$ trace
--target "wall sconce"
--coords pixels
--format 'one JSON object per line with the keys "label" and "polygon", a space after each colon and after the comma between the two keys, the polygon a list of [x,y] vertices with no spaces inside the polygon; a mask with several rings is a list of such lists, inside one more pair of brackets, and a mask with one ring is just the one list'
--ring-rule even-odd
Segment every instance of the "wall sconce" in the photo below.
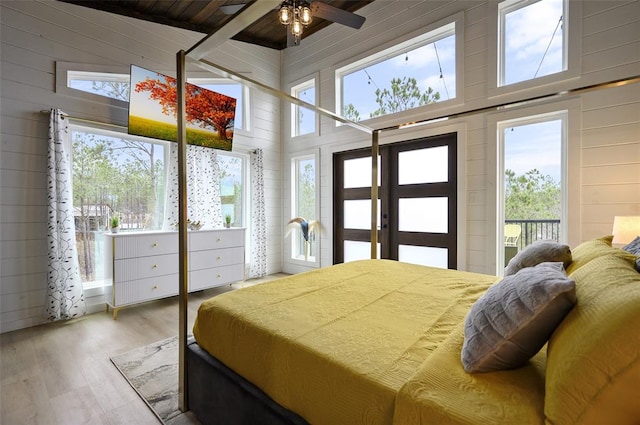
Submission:
{"label": "wall sconce", "polygon": [[640,216],[615,216],[613,226],[613,235],[614,237],[612,243],[618,245],[625,245],[633,241],[636,237],[640,236]]}

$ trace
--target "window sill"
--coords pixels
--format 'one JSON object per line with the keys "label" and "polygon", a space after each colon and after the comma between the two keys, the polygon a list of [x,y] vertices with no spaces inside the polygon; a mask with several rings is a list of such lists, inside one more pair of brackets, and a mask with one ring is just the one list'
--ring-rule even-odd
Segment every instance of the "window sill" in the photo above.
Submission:
{"label": "window sill", "polygon": [[105,295],[105,288],[111,285],[111,280],[97,280],[95,281],[87,282],[83,282],[83,289],[85,298],[96,296]]}

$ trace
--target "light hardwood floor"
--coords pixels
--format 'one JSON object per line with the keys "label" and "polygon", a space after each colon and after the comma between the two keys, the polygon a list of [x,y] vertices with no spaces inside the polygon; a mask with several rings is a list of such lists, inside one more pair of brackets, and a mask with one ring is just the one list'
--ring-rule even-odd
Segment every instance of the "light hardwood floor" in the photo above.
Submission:
{"label": "light hardwood floor", "polygon": [[[178,297],[174,297],[119,310],[117,320],[113,320],[111,313],[97,313],[69,321],[59,322],[7,333],[0,335],[0,424],[5,425],[35,424],[40,425],[121,425],[125,424],[146,425],[157,425],[159,421],[113,365],[110,360],[111,356],[178,334]],[[261,279],[251,280],[224,287],[211,289],[189,295],[189,332],[191,332],[197,309],[201,302],[223,292],[281,277],[286,275],[278,274]]]}

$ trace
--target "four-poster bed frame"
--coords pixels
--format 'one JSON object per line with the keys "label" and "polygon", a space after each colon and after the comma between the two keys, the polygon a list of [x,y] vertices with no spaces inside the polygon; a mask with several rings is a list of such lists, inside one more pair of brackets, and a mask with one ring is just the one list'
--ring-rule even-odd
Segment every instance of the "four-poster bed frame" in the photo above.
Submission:
{"label": "four-poster bed frame", "polygon": [[[377,184],[378,172],[379,137],[382,132],[396,130],[425,124],[450,118],[455,118],[481,112],[492,111],[517,102],[498,104],[466,111],[463,105],[459,106],[457,111],[444,116],[434,116],[413,122],[376,129],[347,119],[333,112],[303,101],[284,92],[252,79],[217,64],[208,61],[203,58],[215,48],[279,5],[282,0],[261,0],[246,7],[228,24],[219,31],[207,36],[187,51],[177,52],[178,112],[178,147],[179,233],[179,406],[182,411],[189,411],[188,382],[188,358],[194,356],[193,352],[205,352],[195,344],[189,354],[189,347],[187,323],[188,278],[187,265],[188,258],[186,218],[186,135],[185,102],[186,64],[187,60],[201,68],[267,93],[287,102],[301,106],[371,135],[372,180],[371,191],[371,259],[377,258],[377,246],[378,188]],[[199,366],[214,369],[219,379],[233,380],[235,387],[230,392],[238,391],[247,393],[258,405],[254,414],[265,424],[307,424],[304,420],[295,414],[283,408],[269,404],[269,399],[248,381],[244,380],[214,358],[201,357]],[[530,102],[548,99],[552,97],[572,95],[584,91],[640,81],[640,77],[636,76],[624,80],[577,88],[560,93],[548,93],[534,98],[524,99],[518,102]],[[207,388],[207,381],[198,382],[197,387],[220,399],[213,388]],[[218,403],[233,403],[235,399],[228,399],[224,393]],[[233,419],[235,412],[229,412],[228,420]],[[238,397],[244,398],[246,394]]]}

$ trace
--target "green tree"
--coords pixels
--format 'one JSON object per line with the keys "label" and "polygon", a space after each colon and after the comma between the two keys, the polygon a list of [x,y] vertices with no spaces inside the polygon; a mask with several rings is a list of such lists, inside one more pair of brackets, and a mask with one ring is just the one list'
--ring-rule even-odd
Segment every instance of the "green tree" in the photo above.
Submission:
{"label": "green tree", "polygon": [[316,216],[315,169],[314,161],[308,160],[301,163],[302,167],[299,174],[298,215],[305,218],[307,221],[316,219],[315,214]]}
{"label": "green tree", "polygon": [[122,100],[128,102],[130,94],[130,83],[126,82],[104,81],[92,81],[92,88],[95,92],[111,98]]}
{"label": "green tree", "polygon": [[429,87],[422,93],[415,78],[402,77],[402,79],[394,77],[391,81],[391,89],[376,89],[376,98],[379,108],[370,114],[371,118],[391,113],[399,112],[428,104],[437,102],[440,98],[440,94]]}
{"label": "green tree", "polygon": [[[111,152],[119,157],[125,153],[125,158],[123,175],[133,182],[124,182],[122,187],[126,191],[122,194],[128,201],[126,206],[130,216],[128,222],[137,228],[160,228],[160,214],[152,214],[159,199],[159,183],[163,181],[161,174],[163,169],[162,164],[156,157],[156,144],[130,140],[120,139],[118,143],[111,146]],[[137,188],[135,194],[131,193],[131,188]]]}
{"label": "green tree", "polygon": [[92,230],[101,224],[94,221],[102,218],[106,218],[113,209],[117,198],[111,196],[107,188],[115,184],[114,179],[120,177],[113,165],[113,159],[110,153],[109,142],[98,140],[94,136],[83,133],[76,133],[73,142],[73,203],[76,210],[77,233],[80,269],[83,280],[93,280],[95,276],[93,244],[94,240]]}
{"label": "green tree", "polygon": [[560,185],[551,176],[542,174],[539,170],[535,169],[530,170],[522,175],[517,175],[513,170],[507,169],[505,173],[505,218],[509,220],[528,219],[556,219],[560,218],[561,208],[561,192]]}
{"label": "green tree", "polygon": [[[227,213],[232,214],[232,223],[242,223],[243,217],[242,202],[243,204],[243,196],[241,183],[242,179],[243,165],[241,158],[229,155],[218,154],[217,158],[218,162],[220,179],[220,191],[223,216]],[[232,192],[229,190],[232,184],[233,190]]]}
{"label": "green tree", "polygon": [[343,116],[348,119],[352,121],[356,122],[360,121],[361,117],[359,112],[352,103],[349,103],[348,105],[344,107],[344,111]]}
{"label": "green tree", "polygon": [[94,252],[95,232],[106,228],[109,217],[117,213],[128,228],[159,228],[162,206],[162,188],[164,184],[162,160],[157,158],[157,146],[153,144],[101,136],[78,131],[73,133],[73,185],[74,207],[76,211],[76,228],[81,274],[83,281],[95,280],[95,256]]}

